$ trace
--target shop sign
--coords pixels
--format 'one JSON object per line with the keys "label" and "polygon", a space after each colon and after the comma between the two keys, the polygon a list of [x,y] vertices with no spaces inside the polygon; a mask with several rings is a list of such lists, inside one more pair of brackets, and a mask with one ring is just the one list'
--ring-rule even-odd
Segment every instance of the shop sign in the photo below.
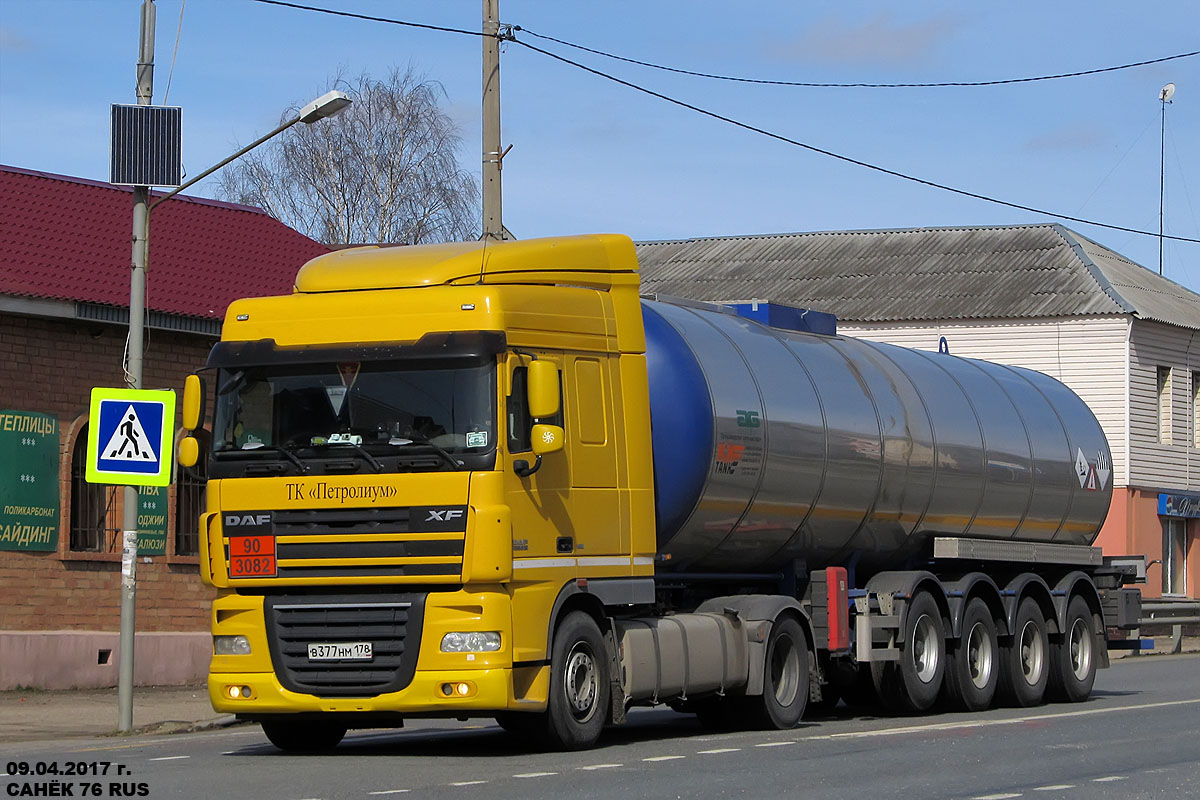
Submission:
{"label": "shop sign", "polygon": [[58,419],[54,416],[28,411],[0,410],[0,550],[53,551],[57,549],[60,509],[59,478],[60,443]]}
{"label": "shop sign", "polygon": [[1193,518],[1200,518],[1200,496],[1159,493],[1158,514],[1162,516]]}
{"label": "shop sign", "polygon": [[138,531],[138,555],[166,555],[167,524],[167,491],[165,487],[151,486],[141,486],[139,490]]}

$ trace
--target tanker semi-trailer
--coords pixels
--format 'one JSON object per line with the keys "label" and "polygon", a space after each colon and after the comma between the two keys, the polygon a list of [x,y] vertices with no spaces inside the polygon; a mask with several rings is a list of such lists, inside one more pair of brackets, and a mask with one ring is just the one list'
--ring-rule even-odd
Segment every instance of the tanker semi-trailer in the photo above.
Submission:
{"label": "tanker semi-trailer", "polygon": [[489,717],[552,748],[587,748],[632,706],[665,703],[715,725],[794,726],[809,704],[873,703],[920,712],[941,699],[963,709],[1086,699],[1113,636],[1138,624],[1136,573],[1092,548],[1111,499],[1111,454],[1096,417],[1068,387],[1038,372],[803,330],[816,315],[791,315],[800,324],[765,326],[723,306],[640,296],[636,257],[628,237],[597,235],[520,241],[343,250],[305,264],[292,295],[232,303],[206,371],[184,387],[184,425],[195,433],[204,424],[205,386],[214,392],[212,429],[182,440],[179,463],[194,469],[206,439],[207,509],[200,519],[201,577],[216,588],[209,690],[214,709],[260,722],[273,744],[291,751],[335,746],[349,728],[397,726],[414,717]]}

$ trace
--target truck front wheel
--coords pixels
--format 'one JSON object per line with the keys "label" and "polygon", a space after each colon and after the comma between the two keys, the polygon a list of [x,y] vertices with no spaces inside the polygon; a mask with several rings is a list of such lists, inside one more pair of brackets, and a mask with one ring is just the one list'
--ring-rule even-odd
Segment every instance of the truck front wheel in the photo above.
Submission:
{"label": "truck front wheel", "polygon": [[610,700],[609,659],[602,635],[595,621],[586,613],[574,611],[566,615],[556,631],[552,653],[551,681],[547,712],[544,719],[547,744],[554,750],[578,750],[590,748],[597,742],[605,724]]}
{"label": "truck front wheel", "polygon": [[318,753],[332,749],[338,745],[348,729],[344,726],[313,720],[300,720],[284,718],[273,720],[262,720],[261,725],[266,736],[273,745],[284,752],[295,753]]}

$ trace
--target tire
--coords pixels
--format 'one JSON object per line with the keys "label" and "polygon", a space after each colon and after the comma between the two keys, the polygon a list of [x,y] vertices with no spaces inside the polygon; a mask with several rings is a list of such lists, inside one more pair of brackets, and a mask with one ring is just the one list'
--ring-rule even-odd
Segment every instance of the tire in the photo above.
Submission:
{"label": "tire", "polygon": [[775,621],[767,642],[764,660],[763,695],[746,697],[749,719],[763,729],[789,729],[795,727],[804,714],[809,695],[810,656],[807,636],[803,628],[795,618],[789,616]]}
{"label": "tire", "polygon": [[1039,605],[1031,597],[1026,597],[1019,605],[1010,644],[1001,647],[1000,693],[1007,703],[1020,707],[1028,707],[1040,704],[1043,700],[1050,671],[1050,657],[1046,623]]}
{"label": "tire", "polygon": [[1070,702],[1082,702],[1088,698],[1096,677],[1097,659],[1094,617],[1086,601],[1076,594],[1069,602],[1062,641],[1050,644],[1050,661],[1048,695],[1055,700]]}
{"label": "tire", "polygon": [[557,750],[580,750],[592,747],[599,739],[607,718],[610,704],[609,657],[601,632],[593,618],[579,610],[567,614],[556,630],[552,651],[551,678],[547,712],[543,718],[544,741],[549,748]]}
{"label": "tire", "polygon": [[888,705],[908,712],[922,712],[931,708],[938,699],[944,678],[946,657],[944,621],[937,603],[928,591],[920,591],[910,603],[905,616],[904,643],[900,649],[899,660],[891,665],[884,665],[880,682],[881,699]]}
{"label": "tire", "polygon": [[325,752],[334,748],[340,743],[347,731],[345,726],[313,720],[297,720],[284,717],[276,720],[265,720],[261,722],[262,729],[271,743],[280,750],[290,753],[316,753]]}
{"label": "tire", "polygon": [[1000,650],[995,622],[986,603],[981,598],[974,598],[967,604],[962,623],[962,635],[956,646],[949,650],[942,695],[949,706],[960,710],[979,711],[989,708],[996,694],[1000,671],[999,664]]}

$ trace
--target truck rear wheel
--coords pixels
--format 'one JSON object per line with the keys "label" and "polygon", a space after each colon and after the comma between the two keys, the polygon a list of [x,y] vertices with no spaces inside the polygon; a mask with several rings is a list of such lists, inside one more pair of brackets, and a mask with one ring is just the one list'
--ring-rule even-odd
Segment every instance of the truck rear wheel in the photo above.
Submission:
{"label": "truck rear wheel", "polygon": [[1049,671],[1049,653],[1046,623],[1039,606],[1033,598],[1027,596],[1018,607],[1011,644],[1001,648],[1001,675],[1000,688],[1006,701],[1020,707],[1029,707],[1041,703],[1046,689]]}
{"label": "truck rear wheel", "polygon": [[979,598],[974,598],[968,604],[962,620],[962,635],[956,647],[948,653],[948,660],[944,681],[944,695],[949,704],[961,710],[976,711],[987,709],[991,704],[995,694],[999,678],[999,649],[996,626],[986,602]]}
{"label": "truck rear wheel", "polygon": [[345,726],[312,720],[298,720],[285,718],[274,720],[265,720],[261,722],[262,729],[271,743],[280,750],[291,753],[318,753],[333,749],[340,743],[347,731]]}
{"label": "truck rear wheel", "polygon": [[574,611],[567,614],[556,631],[552,653],[550,690],[544,724],[545,739],[549,747],[560,750],[579,750],[589,748],[597,742],[606,721],[610,700],[609,659],[602,635],[595,621],[586,613]]}
{"label": "truck rear wheel", "polygon": [[888,706],[911,712],[921,712],[933,707],[941,691],[945,670],[945,626],[938,606],[932,595],[926,591],[920,591],[912,598],[905,618],[904,643],[899,652],[899,660],[893,664],[882,664],[879,685],[880,699]]}
{"label": "truck rear wheel", "polygon": [[753,718],[761,727],[769,729],[788,729],[794,727],[803,715],[809,695],[809,650],[807,637],[803,628],[794,617],[786,617],[773,624],[767,644],[764,662],[763,692],[761,696],[747,698]]}
{"label": "truck rear wheel", "polygon": [[1048,691],[1052,698],[1069,702],[1081,702],[1089,697],[1096,675],[1096,652],[1094,618],[1085,600],[1077,594],[1070,600],[1065,626],[1065,632],[1061,642],[1050,644],[1050,667]]}

